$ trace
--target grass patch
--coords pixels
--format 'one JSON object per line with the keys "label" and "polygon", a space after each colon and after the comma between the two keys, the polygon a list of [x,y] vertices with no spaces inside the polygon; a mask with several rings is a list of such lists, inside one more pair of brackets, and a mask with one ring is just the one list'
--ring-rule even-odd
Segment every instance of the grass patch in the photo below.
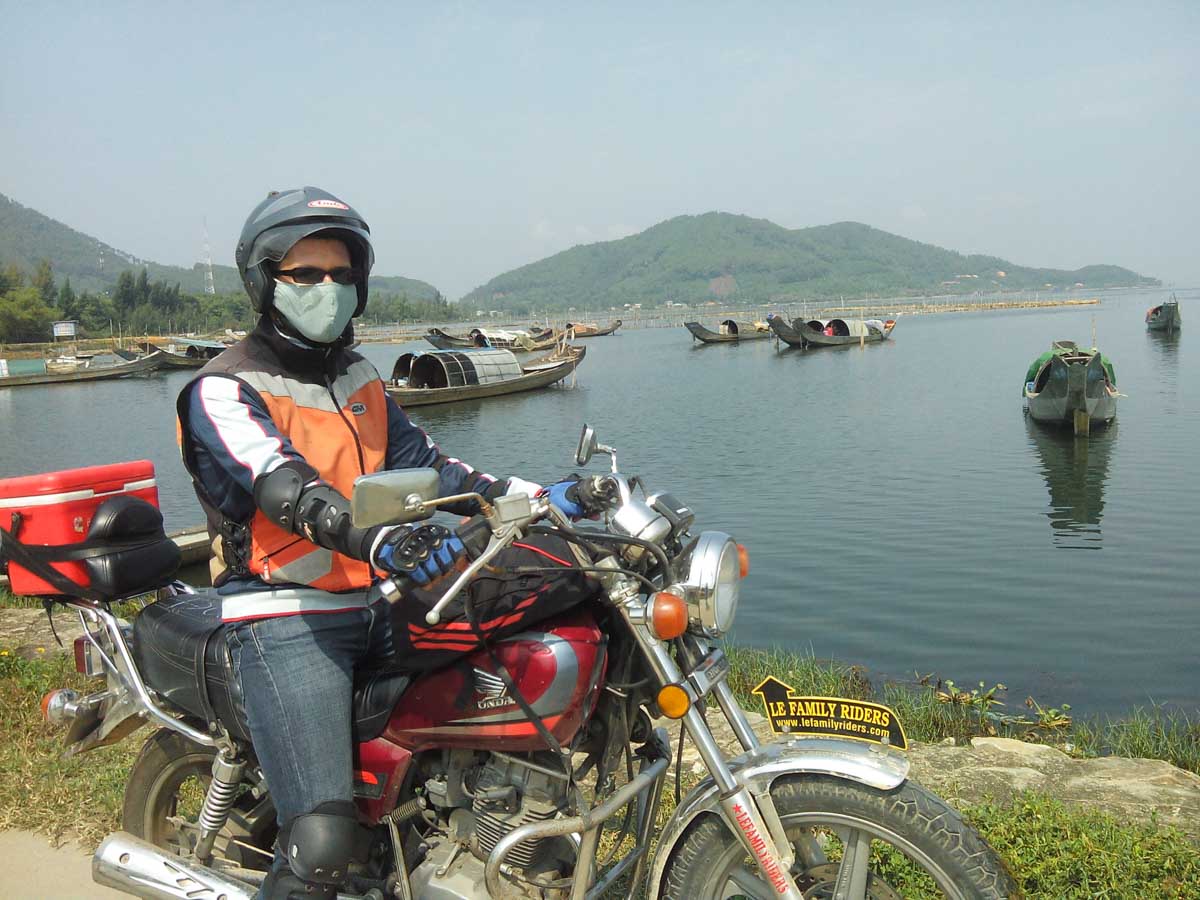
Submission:
{"label": "grass patch", "polygon": [[5,587],[0,587],[0,609],[15,609],[42,608],[42,602],[39,598],[29,597],[19,597],[12,595]]}
{"label": "grass patch", "polygon": [[[1200,857],[1194,844],[1172,829],[1122,823],[1105,814],[1076,810],[1043,795],[1025,794],[1009,805],[966,806],[964,813],[1011,866],[1029,898],[1151,897],[1180,898],[1200,896]],[[129,769],[148,731],[143,731],[116,747],[104,748],[70,761],[60,759],[62,732],[42,723],[38,701],[47,690],[68,685],[85,692],[98,684],[76,675],[68,658],[56,655],[27,660],[0,650],[0,727],[5,738],[0,745],[0,829],[19,828],[41,832],[57,839],[72,833],[91,846],[118,826],[124,786]],[[840,669],[823,665],[811,668],[812,683],[783,678],[798,689],[823,685]],[[675,808],[671,788],[666,788],[658,819],[661,828]],[[607,841],[601,853],[612,847]]]}
{"label": "grass patch", "polygon": [[77,675],[69,658],[55,653],[30,661],[0,649],[0,789],[0,830],[17,828],[40,832],[57,841],[70,833],[88,844],[96,844],[104,835],[118,827],[126,777],[146,732],[142,732],[117,746],[100,749],[76,759],[61,759],[63,731],[43,723],[39,703],[45,692],[58,687],[73,687],[81,692],[94,691],[101,682]]}
{"label": "grass patch", "polygon": [[963,811],[993,847],[1006,858],[1028,898],[1192,898],[1200,897],[1200,856],[1195,845],[1175,829],[1158,827],[1152,822],[1144,825],[1123,823],[1106,814],[1069,807],[1047,796],[1026,792],[1008,805],[969,806]]}

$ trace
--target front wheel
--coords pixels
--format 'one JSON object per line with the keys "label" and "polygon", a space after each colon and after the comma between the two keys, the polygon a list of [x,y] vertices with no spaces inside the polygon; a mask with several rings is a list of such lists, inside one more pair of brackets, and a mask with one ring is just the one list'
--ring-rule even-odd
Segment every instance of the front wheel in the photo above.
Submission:
{"label": "front wheel", "polygon": [[[789,776],[775,782],[771,794],[797,859],[791,873],[805,900],[845,897],[854,900],[898,900],[902,898],[951,898],[955,900],[995,900],[1020,894],[998,856],[954,809],[920,786],[910,782],[888,792],[829,776]],[[743,897],[770,899],[775,894],[723,819],[711,814],[694,822],[669,861],[663,884],[663,896],[675,900],[725,900]]]}

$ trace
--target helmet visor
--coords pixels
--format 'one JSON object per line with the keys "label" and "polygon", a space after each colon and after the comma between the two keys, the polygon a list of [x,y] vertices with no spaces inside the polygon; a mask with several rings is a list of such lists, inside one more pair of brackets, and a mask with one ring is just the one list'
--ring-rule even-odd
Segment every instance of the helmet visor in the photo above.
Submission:
{"label": "helmet visor", "polygon": [[374,257],[369,235],[365,229],[349,225],[342,221],[307,220],[302,222],[282,225],[267,230],[256,238],[250,252],[246,265],[251,268],[265,262],[277,263],[283,259],[291,248],[302,239],[322,233],[328,237],[341,240],[347,245],[353,264],[364,272],[369,272],[373,265]]}

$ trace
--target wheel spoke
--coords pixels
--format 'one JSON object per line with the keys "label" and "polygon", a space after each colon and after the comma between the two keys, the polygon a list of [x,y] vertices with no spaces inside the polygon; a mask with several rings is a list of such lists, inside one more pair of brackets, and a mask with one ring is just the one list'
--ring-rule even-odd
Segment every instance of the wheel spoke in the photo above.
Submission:
{"label": "wheel spoke", "polygon": [[761,900],[773,900],[773,893],[767,884],[745,866],[741,866],[733,870],[728,877],[728,881],[747,896]]}
{"label": "wheel spoke", "polygon": [[860,830],[851,830],[844,836],[843,856],[839,866],[835,883],[834,900],[865,900],[869,874],[871,837]]}

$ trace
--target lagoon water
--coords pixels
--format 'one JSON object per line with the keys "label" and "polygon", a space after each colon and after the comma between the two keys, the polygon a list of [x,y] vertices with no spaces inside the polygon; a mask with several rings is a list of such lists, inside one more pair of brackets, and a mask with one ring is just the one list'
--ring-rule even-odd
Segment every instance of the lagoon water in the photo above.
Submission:
{"label": "lagoon water", "polygon": [[[871,674],[904,678],[933,671],[962,685],[1005,683],[1013,712],[1030,693],[1044,704],[1070,703],[1076,712],[1120,714],[1150,702],[1200,708],[1200,598],[1195,567],[1200,551],[1200,292],[1179,292],[1186,326],[1174,339],[1148,334],[1141,318],[1166,293],[1105,294],[1101,306],[902,317],[889,343],[861,348],[796,351],[765,340],[742,345],[695,346],[683,328],[629,330],[591,341],[574,388],[413,411],[412,417],[448,451],[487,471],[547,482],[573,470],[572,454],[582,422],[594,424],[602,441],[617,446],[622,469],[693,505],[701,527],[728,531],[748,547],[752,559],[734,638],[750,645],[783,647],[864,665]],[[202,521],[174,446],[173,401],[189,372],[144,379],[0,391],[0,477],[146,457],[156,462],[167,526],[178,529]],[[1115,426],[1084,441],[1037,427],[1022,412],[1021,389],[1026,366],[1056,338],[1090,344],[1094,325],[1098,344],[1114,363],[1122,397]],[[386,375],[400,348],[375,343],[363,351]]]}

